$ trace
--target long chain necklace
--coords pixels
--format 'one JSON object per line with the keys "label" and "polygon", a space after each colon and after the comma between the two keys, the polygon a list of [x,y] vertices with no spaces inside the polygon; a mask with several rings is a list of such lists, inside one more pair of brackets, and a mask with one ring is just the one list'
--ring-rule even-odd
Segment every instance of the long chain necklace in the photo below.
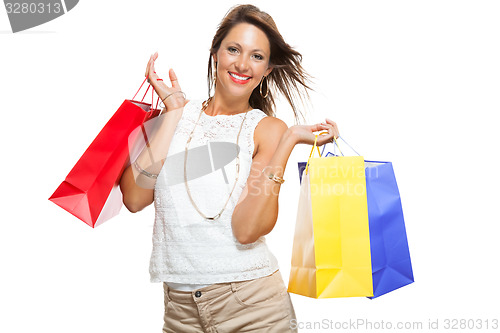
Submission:
{"label": "long chain necklace", "polygon": [[216,215],[212,217],[208,217],[204,214],[203,214],[195,203],[192,197],[188,186],[187,179],[187,164],[188,148],[193,136],[194,131],[197,126],[202,114],[207,108],[212,98],[211,97],[203,103],[200,114],[192,131],[190,134],[185,147],[184,170],[184,180],[187,192],[190,200],[194,207],[201,216],[206,219],[211,220],[215,220],[219,218],[222,214],[226,207],[231,197],[236,185],[237,181],[239,177],[240,164],[239,153],[240,150],[238,145],[239,141],[239,136],[241,132],[243,125],[247,115],[248,111],[246,112],[240,127],[237,137],[236,144],[238,151],[236,158],[236,175],[232,190],[227,199],[223,207],[220,212]]}

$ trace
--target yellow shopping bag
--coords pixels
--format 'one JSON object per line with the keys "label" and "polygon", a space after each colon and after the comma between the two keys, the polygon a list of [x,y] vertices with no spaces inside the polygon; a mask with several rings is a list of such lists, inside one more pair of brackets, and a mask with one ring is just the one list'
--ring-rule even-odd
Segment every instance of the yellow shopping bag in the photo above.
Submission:
{"label": "yellow shopping bag", "polygon": [[312,157],[315,148],[320,152],[316,144],[317,136],[303,174],[302,179],[295,232],[293,244],[292,262],[288,287],[288,292],[315,298],[323,298],[365,296],[373,296],[371,257],[364,162],[361,156],[335,157],[317,158]]}

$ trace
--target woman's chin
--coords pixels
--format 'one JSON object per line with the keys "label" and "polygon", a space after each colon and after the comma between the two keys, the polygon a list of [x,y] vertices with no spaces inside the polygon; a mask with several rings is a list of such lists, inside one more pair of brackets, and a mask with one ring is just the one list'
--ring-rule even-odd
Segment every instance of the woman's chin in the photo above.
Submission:
{"label": "woman's chin", "polygon": [[245,87],[243,90],[242,87],[231,87],[228,89],[226,89],[227,94],[234,97],[249,98],[253,90],[250,90]]}

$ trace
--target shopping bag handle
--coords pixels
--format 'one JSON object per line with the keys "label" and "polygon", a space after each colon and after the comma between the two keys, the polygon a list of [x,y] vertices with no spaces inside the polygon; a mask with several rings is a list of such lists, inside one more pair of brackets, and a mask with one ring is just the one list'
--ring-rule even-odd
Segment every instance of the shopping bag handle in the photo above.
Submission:
{"label": "shopping bag handle", "polygon": [[[147,77],[146,77],[136,93],[132,99],[133,101],[139,92],[143,86],[146,81],[147,81]],[[151,108],[153,108],[154,100],[154,89],[152,89],[151,94],[152,97]],[[149,84],[147,89],[142,99],[141,100],[142,103],[147,93],[152,86]],[[157,109],[159,103],[160,97],[158,96],[156,103],[155,109]],[[158,79],[159,81],[163,81],[162,79]]]}
{"label": "shopping bag handle", "polygon": [[[319,148],[317,145],[317,140],[319,135],[328,134],[328,132],[320,132],[320,133],[315,135],[315,140],[309,156],[305,169],[305,174],[309,173],[308,172],[308,166],[311,158],[314,152],[314,148],[316,148],[320,157],[322,157],[322,153],[320,153]],[[338,146],[337,142],[334,136],[333,139],[335,143]],[[340,147],[339,150],[340,152]],[[324,148],[323,149],[324,151]]]}
{"label": "shopping bag handle", "polygon": [[[340,135],[339,138],[340,139],[353,151],[359,156],[361,156],[355,149],[350,146],[348,142],[346,142]],[[329,152],[324,156],[327,157],[330,155],[333,156],[338,156]],[[335,150],[335,146],[338,147],[339,147],[336,141],[335,140],[335,144],[334,148]],[[340,151],[340,147],[339,150],[342,156],[344,156],[342,152]],[[323,154],[325,148],[324,146],[322,153]]]}
{"label": "shopping bag handle", "polygon": [[[153,161],[153,157],[150,148],[150,144],[147,133],[143,122],[141,125],[141,129],[150,157]],[[147,76],[142,83],[138,90],[132,99],[133,101],[143,86],[147,79]],[[154,87],[151,92],[152,100],[151,105],[151,109],[153,109],[154,97]],[[141,100],[142,103],[147,93],[152,86],[150,83],[142,99]],[[160,96],[158,96],[156,103],[156,105],[154,109],[157,109],[159,104]],[[162,79],[158,79],[159,81],[163,81]]]}

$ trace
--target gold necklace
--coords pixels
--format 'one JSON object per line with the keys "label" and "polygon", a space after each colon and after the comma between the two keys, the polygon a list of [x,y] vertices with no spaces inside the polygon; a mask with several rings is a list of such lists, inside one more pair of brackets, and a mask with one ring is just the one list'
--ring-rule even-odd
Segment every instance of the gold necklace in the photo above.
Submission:
{"label": "gold necklace", "polygon": [[187,160],[188,148],[194,133],[196,127],[202,114],[206,109],[208,105],[212,98],[211,97],[203,103],[202,106],[201,111],[194,127],[188,138],[185,149],[184,168],[184,180],[187,192],[190,200],[194,207],[201,216],[206,219],[211,220],[215,220],[219,218],[222,214],[226,207],[231,197],[236,185],[239,175],[240,164],[239,155],[240,150],[238,145],[239,141],[239,136],[241,132],[243,125],[247,115],[248,111],[246,111],[237,136],[236,144],[238,148],[238,153],[236,157],[236,177],[231,192],[228,197],[223,207],[220,212],[216,215],[212,217],[208,217],[202,213],[195,203],[192,197],[188,186],[187,179]]}

